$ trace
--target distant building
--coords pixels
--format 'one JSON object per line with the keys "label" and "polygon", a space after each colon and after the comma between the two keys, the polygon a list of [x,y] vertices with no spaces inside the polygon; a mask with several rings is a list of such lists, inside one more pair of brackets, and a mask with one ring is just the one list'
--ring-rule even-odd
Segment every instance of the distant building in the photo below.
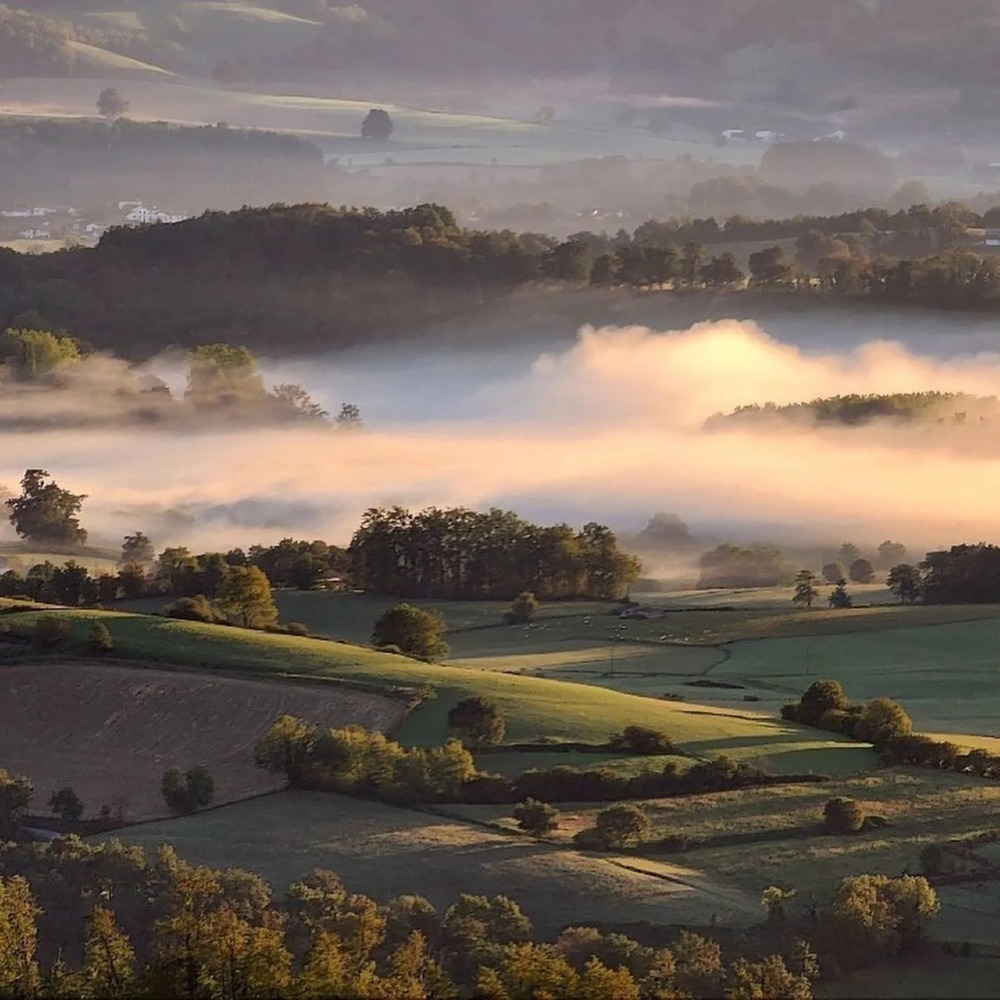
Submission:
{"label": "distant building", "polygon": [[132,208],[125,217],[125,222],[136,224],[173,223],[184,221],[186,216],[179,214],[172,214],[164,212],[154,207],[150,208],[140,204]]}

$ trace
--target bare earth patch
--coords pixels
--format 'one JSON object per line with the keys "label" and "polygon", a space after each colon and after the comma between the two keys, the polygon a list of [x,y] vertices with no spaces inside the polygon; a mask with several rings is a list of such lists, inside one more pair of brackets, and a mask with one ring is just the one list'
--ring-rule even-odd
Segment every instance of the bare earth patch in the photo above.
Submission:
{"label": "bare earth patch", "polygon": [[215,780],[217,804],[283,787],[282,779],[257,770],[252,761],[252,745],[278,715],[293,714],[325,726],[360,724],[377,730],[397,726],[406,709],[401,701],[330,685],[287,683],[73,662],[8,665],[0,669],[0,767],[30,777],[36,789],[32,810],[44,813],[50,792],[68,785],[75,789],[87,806],[87,816],[96,815],[102,804],[123,805],[125,819],[133,821],[166,815],[158,785],[165,769],[207,764]]}

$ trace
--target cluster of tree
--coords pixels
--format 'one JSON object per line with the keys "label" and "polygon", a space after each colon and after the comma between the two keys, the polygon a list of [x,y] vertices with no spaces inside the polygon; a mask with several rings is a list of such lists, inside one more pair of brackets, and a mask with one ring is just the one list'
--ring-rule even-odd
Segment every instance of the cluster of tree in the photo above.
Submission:
{"label": "cluster of tree", "polygon": [[321,149],[310,141],[289,134],[217,124],[189,126],[158,122],[142,122],[120,117],[129,104],[125,96],[103,93],[98,112],[106,119],[0,117],[0,175],[7,205],[73,205],[88,219],[106,225],[121,219],[117,204],[127,191],[128,197],[187,214],[207,207],[232,208],[279,199],[291,201],[325,197],[330,185]]}
{"label": "cluster of tree", "polygon": [[641,571],[638,560],[620,550],[615,535],[605,526],[590,522],[579,532],[564,524],[544,528],[525,521],[512,512],[494,509],[485,514],[461,508],[445,509],[431,508],[416,514],[399,507],[368,510],[351,542],[352,574],[356,586],[380,594],[430,598],[511,600],[526,590],[542,599],[621,599]]}
{"label": "cluster of tree", "polygon": [[794,576],[794,568],[776,546],[761,544],[746,547],[730,543],[725,543],[708,552],[703,553],[699,559],[700,575],[697,585],[699,589],[776,586],[790,583]]}
{"label": "cluster of tree", "polygon": [[164,773],[161,783],[161,793],[166,804],[172,813],[179,815],[186,815],[207,807],[214,797],[215,785],[211,774],[205,765],[197,765],[184,771],[176,767],[170,768]]}
{"label": "cluster of tree", "polygon": [[865,704],[851,704],[839,682],[827,680],[814,682],[803,694],[798,702],[783,706],[781,714],[784,719],[842,734],[858,741],[869,743],[880,749],[893,737],[910,735],[913,723],[901,706],[887,698],[876,698]]}
{"label": "cluster of tree", "polygon": [[923,392],[884,394],[853,394],[814,399],[810,401],[781,405],[773,403],[741,405],[728,414],[715,414],[706,421],[706,427],[724,427],[736,422],[743,423],[777,419],[788,421],[801,421],[819,425],[862,426],[877,420],[890,420],[901,423],[926,422],[965,424],[971,416],[981,421],[999,415],[1000,405],[996,397],[977,397],[966,393]]}
{"label": "cluster of tree", "polygon": [[925,603],[938,604],[970,604],[993,603],[1000,601],[1000,547],[980,543],[956,545],[947,550],[929,552],[920,564],[919,593]]}

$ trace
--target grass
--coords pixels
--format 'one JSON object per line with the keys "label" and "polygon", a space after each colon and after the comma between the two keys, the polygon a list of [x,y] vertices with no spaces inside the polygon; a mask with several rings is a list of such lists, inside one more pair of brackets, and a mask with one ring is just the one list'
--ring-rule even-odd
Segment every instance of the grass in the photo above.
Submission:
{"label": "grass", "polygon": [[[1000,786],[961,775],[898,768],[821,784],[787,785],[647,802],[645,807],[654,824],[653,838],[680,833],[704,844],[671,858],[705,871],[710,877],[731,883],[754,896],[771,884],[795,889],[805,905],[812,898],[823,903],[844,877],[866,873],[898,875],[905,869],[918,872],[920,851],[926,843],[995,828],[1000,800]],[[820,827],[824,802],[841,795],[858,799],[867,813],[886,817],[890,826],[851,836],[827,836]],[[602,806],[565,806],[556,838],[567,843],[578,830],[591,826]],[[509,807],[457,806],[463,816],[510,825]],[[756,842],[712,844],[713,839],[736,835],[759,838]],[[655,860],[665,855],[639,850]]]}
{"label": "grass", "polygon": [[541,935],[553,935],[566,924],[591,923],[620,924],[645,920],[655,924],[682,922],[705,924],[713,912],[731,923],[742,924],[760,919],[756,901],[720,887],[714,894],[700,892],[681,879],[653,878],[623,869],[605,860],[473,825],[380,804],[320,793],[287,792],[190,817],[136,827],[120,832],[122,839],[150,850],[168,842],[192,862],[219,867],[237,866],[261,873],[278,892],[316,866],[336,870],[349,890],[384,900],[403,893],[420,893],[443,911],[460,892],[508,895],[520,904]]}
{"label": "grass", "polygon": [[997,735],[1000,716],[1000,624],[997,608],[969,609],[954,608],[955,616],[968,612],[994,615],[983,620],[915,628],[897,628],[856,634],[790,638],[736,643],[729,647],[730,658],[712,669],[709,676],[721,680],[749,679],[772,688],[777,698],[798,694],[814,680],[827,677],[839,679],[850,697],[859,701],[882,695],[898,700],[906,708],[918,730],[949,734],[957,741]]}
{"label": "grass", "polygon": [[[431,685],[437,695],[410,714],[395,734],[402,742],[427,745],[441,742],[447,731],[447,710],[462,697],[481,695],[495,699],[507,718],[507,740],[519,742],[551,737],[598,743],[632,723],[664,730],[689,753],[704,757],[725,753],[760,761],[780,771],[788,758],[798,770],[804,753],[818,770],[835,766],[846,755],[857,760],[858,745],[779,721],[700,705],[684,705],[608,691],[596,687],[448,665],[430,665],[352,645],[113,612],[62,611],[73,624],[74,639],[81,642],[95,619],[105,623],[113,635],[116,655],[153,664],[167,663],[198,670],[226,670],[266,676],[292,675],[349,679],[384,685]],[[4,618],[15,631],[28,632],[41,613],[23,612]]]}

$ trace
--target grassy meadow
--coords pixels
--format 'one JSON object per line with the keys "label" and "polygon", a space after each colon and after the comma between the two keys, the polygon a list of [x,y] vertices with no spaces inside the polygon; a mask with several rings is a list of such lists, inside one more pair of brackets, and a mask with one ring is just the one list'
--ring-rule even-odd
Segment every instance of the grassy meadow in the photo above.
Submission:
{"label": "grassy meadow", "polygon": [[[190,669],[235,671],[249,675],[344,679],[384,685],[431,686],[435,694],[407,717],[394,733],[403,743],[434,744],[446,737],[448,708],[465,696],[482,695],[495,699],[506,716],[508,742],[548,739],[600,742],[632,723],[664,730],[691,755],[704,758],[726,753],[738,758],[754,760],[779,772],[801,770],[808,759],[812,770],[823,771],[845,755],[858,755],[858,747],[833,736],[750,713],[639,697],[586,685],[450,665],[431,665],[353,645],[113,612],[65,611],[77,641],[83,641],[92,622],[100,619],[112,632],[116,656],[152,664],[172,664]],[[23,612],[4,618],[14,631],[28,632],[42,612]]]}
{"label": "grassy meadow", "polygon": [[714,912],[728,923],[740,925],[760,919],[757,900],[722,886],[710,886],[682,867],[673,865],[670,877],[654,877],[631,871],[606,860],[468,823],[325,793],[287,792],[193,816],[134,827],[121,833],[123,841],[151,850],[170,842],[182,856],[198,863],[221,867],[237,866],[261,873],[279,893],[291,882],[317,866],[338,872],[348,889],[384,900],[403,893],[420,893],[442,911],[461,893],[505,894],[517,900],[541,934],[555,934],[564,926],[582,923],[623,924],[646,920],[655,924],[683,923],[706,924]]}

